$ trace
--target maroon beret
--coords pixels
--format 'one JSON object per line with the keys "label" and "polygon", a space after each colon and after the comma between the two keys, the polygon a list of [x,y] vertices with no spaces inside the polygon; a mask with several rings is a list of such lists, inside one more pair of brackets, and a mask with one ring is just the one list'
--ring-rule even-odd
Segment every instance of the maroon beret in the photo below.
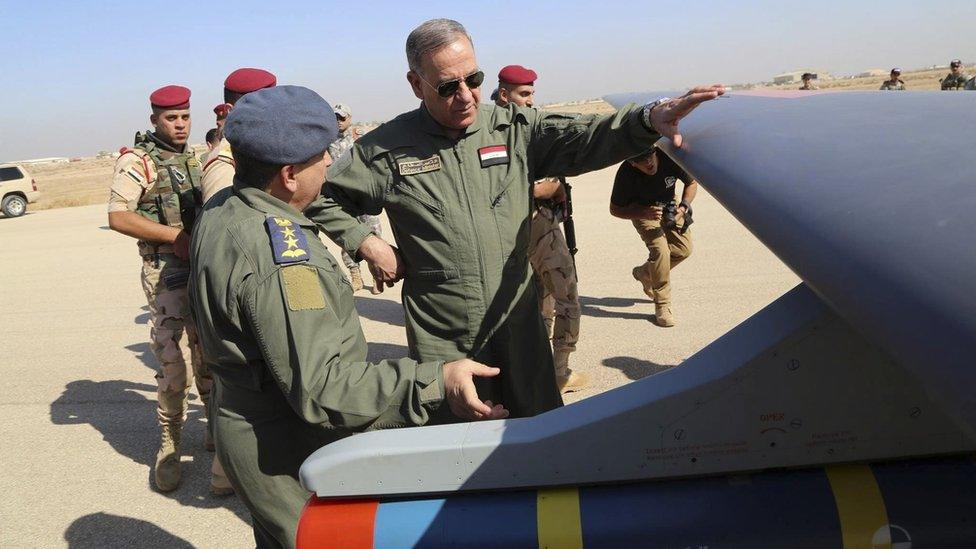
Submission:
{"label": "maroon beret", "polygon": [[241,68],[232,72],[226,79],[224,83],[225,89],[241,94],[249,93],[260,89],[272,87],[276,85],[276,77],[271,73],[262,69],[252,68]]}
{"label": "maroon beret", "polygon": [[225,118],[229,114],[231,107],[228,103],[222,103],[216,106],[215,106],[213,110],[218,119]]}
{"label": "maroon beret", "polygon": [[498,77],[499,81],[515,85],[532,84],[537,79],[537,75],[535,71],[526,68],[520,65],[509,65],[500,70]]}
{"label": "maroon beret", "polygon": [[169,85],[158,89],[150,95],[150,103],[153,108],[172,110],[185,109],[189,108],[189,100],[192,92],[186,87],[175,85]]}

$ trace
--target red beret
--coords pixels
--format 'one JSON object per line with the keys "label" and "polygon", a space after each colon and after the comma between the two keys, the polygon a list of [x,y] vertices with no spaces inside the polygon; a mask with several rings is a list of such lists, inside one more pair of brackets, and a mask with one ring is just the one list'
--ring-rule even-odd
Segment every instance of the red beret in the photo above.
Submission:
{"label": "red beret", "polygon": [[218,118],[224,118],[228,115],[231,108],[230,104],[224,103],[218,104],[220,105],[215,106],[213,110],[215,114]]}
{"label": "red beret", "polygon": [[186,87],[175,85],[169,85],[158,89],[150,95],[150,103],[153,108],[173,110],[184,109],[189,108],[189,100],[192,92]]}
{"label": "red beret", "polygon": [[276,85],[276,77],[271,73],[262,69],[252,68],[241,68],[232,72],[226,79],[224,83],[225,89],[241,94],[249,93],[260,89],[272,87]]}
{"label": "red beret", "polygon": [[515,85],[533,84],[537,77],[536,72],[519,65],[510,65],[505,67],[499,72],[498,77],[499,81]]}

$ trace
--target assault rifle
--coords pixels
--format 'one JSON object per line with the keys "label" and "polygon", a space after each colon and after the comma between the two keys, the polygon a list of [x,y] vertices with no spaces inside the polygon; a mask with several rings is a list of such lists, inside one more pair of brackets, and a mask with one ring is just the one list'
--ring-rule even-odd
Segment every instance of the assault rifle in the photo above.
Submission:
{"label": "assault rifle", "polygon": [[572,190],[572,186],[566,181],[565,177],[559,177],[559,180],[563,187],[566,195],[565,206],[556,214],[561,214],[566,242],[569,252],[573,258],[574,270],[578,281],[578,272],[576,268],[575,256],[578,250],[577,245],[575,229],[575,225],[573,217]]}

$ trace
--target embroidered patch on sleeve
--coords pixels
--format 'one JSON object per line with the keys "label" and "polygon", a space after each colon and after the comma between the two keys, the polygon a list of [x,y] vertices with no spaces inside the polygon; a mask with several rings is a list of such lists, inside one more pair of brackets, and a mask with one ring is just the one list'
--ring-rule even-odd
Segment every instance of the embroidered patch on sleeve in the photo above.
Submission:
{"label": "embroidered patch on sleeve", "polygon": [[483,147],[478,150],[481,165],[482,169],[491,166],[509,163],[509,156],[507,146],[503,145],[495,145],[493,146]]}
{"label": "embroidered patch on sleeve", "polygon": [[138,184],[142,184],[145,180],[144,176],[133,166],[123,170],[122,173],[131,179]]}
{"label": "embroidered patch on sleeve", "polygon": [[441,170],[441,164],[439,156],[435,155],[427,159],[412,161],[403,161],[397,163],[399,173],[401,176],[412,175]]}
{"label": "embroidered patch on sleeve", "polygon": [[274,254],[274,260],[276,264],[286,264],[309,260],[307,240],[301,227],[287,219],[275,217],[267,217],[266,223]]}
{"label": "embroidered patch on sleeve", "polygon": [[325,309],[326,305],[317,270],[313,267],[305,265],[292,265],[282,268],[281,274],[289,310],[293,311]]}

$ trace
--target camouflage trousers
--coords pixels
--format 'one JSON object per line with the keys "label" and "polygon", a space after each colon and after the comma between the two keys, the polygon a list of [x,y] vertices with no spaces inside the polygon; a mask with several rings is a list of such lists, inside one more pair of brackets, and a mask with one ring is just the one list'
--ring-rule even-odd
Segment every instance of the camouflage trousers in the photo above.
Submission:
{"label": "camouflage trousers", "polygon": [[156,375],[158,404],[158,418],[160,425],[181,424],[185,420],[190,383],[188,370],[192,371],[197,391],[205,405],[208,405],[213,382],[209,369],[204,366],[196,329],[190,316],[186,281],[190,265],[170,254],[144,255],[141,281],[148,303],[150,315],[150,347],[160,366]]}
{"label": "camouflage trousers", "polygon": [[[368,225],[375,236],[382,236],[382,230],[379,216],[367,215],[357,216],[357,218],[360,222]],[[342,260],[348,270],[358,266],[358,263],[354,261],[352,257],[344,250],[342,252]]]}
{"label": "camouflage trousers", "polygon": [[541,206],[535,210],[531,221],[529,258],[539,283],[540,308],[548,329],[551,325],[551,335],[557,380],[569,377],[570,371],[568,364],[569,354],[576,350],[576,346],[579,336],[581,311],[577,288],[577,279],[574,263],[558,220],[556,220],[551,209]]}
{"label": "camouflage trousers", "polygon": [[647,262],[642,266],[648,274],[652,285],[652,292],[647,295],[660,305],[671,304],[670,270],[686,259],[691,255],[693,248],[690,231],[682,234],[677,230],[683,225],[680,220],[675,227],[667,229],[662,228],[659,220],[641,219],[635,219],[633,224],[647,247],[649,253]]}

